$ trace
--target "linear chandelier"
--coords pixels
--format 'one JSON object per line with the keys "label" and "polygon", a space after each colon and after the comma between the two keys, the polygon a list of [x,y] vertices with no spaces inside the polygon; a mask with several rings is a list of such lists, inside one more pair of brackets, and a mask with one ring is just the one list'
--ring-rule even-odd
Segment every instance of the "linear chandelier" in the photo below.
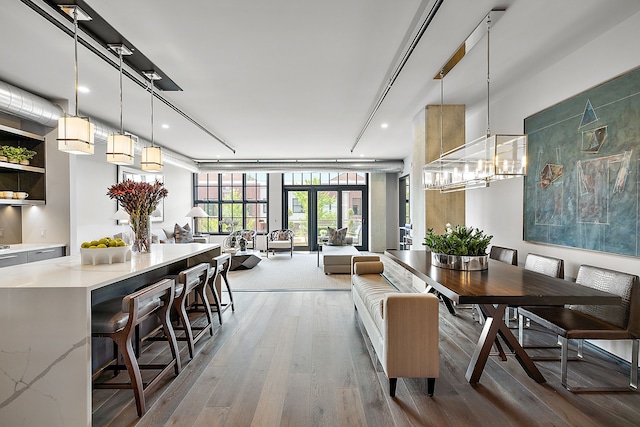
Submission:
{"label": "linear chandelier", "polygon": [[78,100],[78,20],[90,20],[91,18],[76,5],[61,5],[60,8],[66,13],[73,17],[74,29],[74,64],[75,86],[75,115],[70,115],[66,113],[58,119],[58,150],[72,154],[91,155],[94,153],[94,126],[87,117],[79,117]]}
{"label": "linear chandelier", "polygon": [[[423,167],[423,180],[425,189],[446,192],[458,191],[489,186],[490,182],[510,178],[526,175],[527,135],[491,134],[490,127],[490,39],[491,17],[493,11],[486,15],[487,57],[487,130],[486,135],[447,152],[441,154],[439,158],[429,163]],[[440,71],[441,86],[444,76],[444,66]],[[443,102],[441,89],[441,106]],[[442,111],[441,113],[441,126],[442,128]],[[441,128],[441,141],[443,136]]]}
{"label": "linear chandelier", "polygon": [[123,74],[122,70],[123,55],[131,55],[132,51],[123,44],[109,44],[108,47],[116,52],[119,57],[119,73],[120,95],[120,131],[109,135],[107,141],[107,153],[106,151],[107,162],[120,165],[132,165],[134,162],[134,141],[132,136],[125,133],[123,123]]}

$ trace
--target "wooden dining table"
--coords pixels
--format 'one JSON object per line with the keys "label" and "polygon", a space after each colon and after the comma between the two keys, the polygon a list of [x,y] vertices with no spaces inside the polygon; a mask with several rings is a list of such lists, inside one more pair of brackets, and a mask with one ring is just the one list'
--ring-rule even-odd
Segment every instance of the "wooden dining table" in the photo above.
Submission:
{"label": "wooden dining table", "polygon": [[507,306],[536,306],[573,304],[586,305],[610,305],[621,304],[621,298],[615,295],[577,284],[571,281],[554,278],[519,267],[489,259],[489,269],[480,271],[465,271],[453,270],[437,267],[431,264],[431,252],[423,250],[388,250],[384,253],[426,284],[426,291],[433,289],[443,296],[458,304],[478,304],[486,318],[481,334],[477,343],[465,376],[469,383],[475,383],[479,381],[492,348],[500,336],[529,376],[540,384],[546,380],[503,320]]}

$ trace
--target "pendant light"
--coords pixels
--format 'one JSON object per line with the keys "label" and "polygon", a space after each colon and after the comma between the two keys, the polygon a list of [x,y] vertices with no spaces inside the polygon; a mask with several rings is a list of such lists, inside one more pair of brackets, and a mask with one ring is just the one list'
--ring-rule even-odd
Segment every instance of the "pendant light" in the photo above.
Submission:
{"label": "pendant light", "polygon": [[[442,154],[442,141],[440,157],[424,166],[423,170],[424,184],[425,189],[447,192],[487,187],[489,182],[526,175],[527,135],[491,134],[490,123],[490,42],[491,14],[495,12],[504,12],[504,10],[497,10],[489,13],[486,17],[487,59],[487,127],[486,135]],[[445,72],[451,68],[446,65],[440,71],[441,86]],[[463,45],[467,43],[478,30],[483,23],[481,22]]]}
{"label": "pendant light", "polygon": [[94,125],[85,117],[80,117],[78,111],[78,20],[92,20],[89,16],[76,5],[60,5],[61,9],[73,18],[74,30],[74,63],[75,85],[75,115],[70,115],[66,113],[58,119],[58,150],[72,154],[88,154],[90,155],[94,153]]}
{"label": "pendant light", "polygon": [[119,57],[119,73],[120,95],[120,132],[109,135],[107,141],[107,162],[120,165],[132,165],[134,162],[134,141],[131,135],[124,134],[123,119],[123,55],[131,55],[132,51],[122,44],[109,44],[108,47],[117,53]]}
{"label": "pendant light", "polygon": [[151,105],[151,145],[147,146],[142,149],[141,164],[141,169],[150,172],[161,172],[163,167],[161,147],[154,145],[154,112],[153,108],[154,100],[154,80],[158,80],[162,78],[153,71],[147,71],[143,73],[150,81]]}

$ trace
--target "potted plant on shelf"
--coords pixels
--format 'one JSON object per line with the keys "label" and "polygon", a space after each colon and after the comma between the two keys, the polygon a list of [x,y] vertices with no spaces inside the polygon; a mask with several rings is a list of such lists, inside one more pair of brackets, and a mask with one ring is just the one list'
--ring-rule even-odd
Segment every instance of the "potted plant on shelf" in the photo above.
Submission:
{"label": "potted plant on shelf", "polygon": [[11,163],[18,163],[24,165],[29,165],[30,161],[37,153],[24,147],[18,147],[5,145],[1,147],[1,152],[0,161],[3,157]]}
{"label": "potted plant on shelf", "polygon": [[482,231],[476,228],[459,225],[452,228],[450,224],[446,224],[445,230],[445,234],[434,234],[433,229],[429,229],[423,244],[431,250],[432,264],[438,267],[461,270],[483,270],[488,268],[488,256],[486,252],[491,240],[493,236],[487,235]]}

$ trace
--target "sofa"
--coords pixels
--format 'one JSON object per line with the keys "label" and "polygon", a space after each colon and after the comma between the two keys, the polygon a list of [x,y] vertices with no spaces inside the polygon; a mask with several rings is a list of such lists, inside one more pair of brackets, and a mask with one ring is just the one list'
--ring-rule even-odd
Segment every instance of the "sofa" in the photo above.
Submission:
{"label": "sofa", "polygon": [[439,305],[437,296],[427,293],[402,293],[383,277],[384,266],[377,256],[353,256],[351,267],[352,296],[354,305],[379,360],[389,381],[389,396],[395,396],[397,378],[427,378],[427,393],[433,395],[436,379],[439,375],[439,338],[438,319]]}

